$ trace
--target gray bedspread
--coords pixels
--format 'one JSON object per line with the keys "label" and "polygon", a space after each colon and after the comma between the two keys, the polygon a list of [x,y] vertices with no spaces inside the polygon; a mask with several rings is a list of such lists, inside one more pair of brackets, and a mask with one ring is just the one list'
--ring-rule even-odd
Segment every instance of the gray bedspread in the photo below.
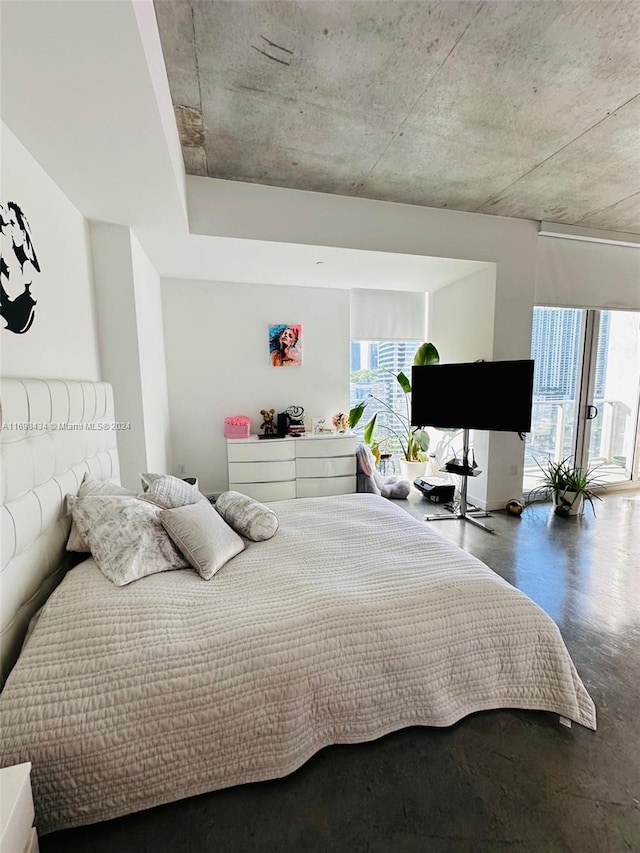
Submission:
{"label": "gray bedspread", "polygon": [[171,571],[116,588],[89,559],[70,572],[45,605],[0,698],[1,764],[31,761],[37,826],[41,833],[107,819],[215,789],[286,775],[327,744],[367,741],[410,725],[449,726],[469,713],[496,707],[550,710],[595,730],[595,708],[575,669],[556,625],[539,607],[486,566],[382,498],[368,494],[274,503],[281,529],[270,541],[252,543],[207,583],[191,570]]}

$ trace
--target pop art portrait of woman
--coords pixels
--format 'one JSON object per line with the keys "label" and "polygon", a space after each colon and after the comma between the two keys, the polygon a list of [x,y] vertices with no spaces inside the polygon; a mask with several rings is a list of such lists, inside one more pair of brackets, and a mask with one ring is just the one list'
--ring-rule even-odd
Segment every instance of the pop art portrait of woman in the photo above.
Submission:
{"label": "pop art portrait of woman", "polygon": [[269,328],[269,345],[270,357],[272,366],[280,367],[291,366],[300,366],[302,362],[302,326],[298,324],[271,324]]}

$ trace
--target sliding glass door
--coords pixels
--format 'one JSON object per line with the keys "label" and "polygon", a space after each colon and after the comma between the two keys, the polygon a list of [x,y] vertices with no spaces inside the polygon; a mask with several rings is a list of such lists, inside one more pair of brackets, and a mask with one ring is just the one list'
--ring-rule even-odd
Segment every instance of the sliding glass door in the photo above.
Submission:
{"label": "sliding glass door", "polygon": [[593,333],[594,343],[591,370],[594,380],[592,389],[585,404],[589,433],[583,437],[587,466],[600,466],[598,474],[603,481],[610,483],[624,482],[638,478],[637,442],[638,392],[640,381],[640,314],[635,312],[603,311],[593,312]]}
{"label": "sliding glass door", "polygon": [[532,356],[535,360],[535,370],[532,430],[527,439],[523,485],[525,494],[537,484],[539,471],[535,461],[558,460],[571,456],[584,468],[599,466],[598,475],[604,482],[617,483],[638,479],[638,419],[640,376],[640,314],[636,312],[608,311],[539,307],[534,309],[532,336]]}

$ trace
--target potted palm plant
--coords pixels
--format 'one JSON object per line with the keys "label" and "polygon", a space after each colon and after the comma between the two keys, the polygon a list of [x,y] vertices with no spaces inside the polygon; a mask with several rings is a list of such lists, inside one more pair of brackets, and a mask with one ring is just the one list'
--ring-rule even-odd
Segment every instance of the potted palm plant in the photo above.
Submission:
{"label": "potted palm plant", "polygon": [[594,488],[603,488],[607,485],[597,478],[594,473],[600,466],[584,469],[571,464],[572,457],[567,457],[558,462],[549,459],[542,465],[538,460],[534,460],[542,475],[540,484],[529,493],[529,501],[540,495],[553,498],[556,514],[564,516],[574,516],[583,513],[585,501],[589,503],[595,516],[594,499],[601,500],[600,496],[593,491]]}
{"label": "potted palm plant", "polygon": [[[390,423],[378,424],[378,411],[364,426],[364,440],[367,445],[377,444],[375,433],[377,425],[396,438],[400,446],[402,455],[400,461],[403,477],[411,482],[418,476],[424,473],[429,445],[429,435],[425,430],[411,427],[410,408],[411,383],[402,370],[397,374],[387,371],[394,376],[404,395],[404,411],[396,410],[384,400],[372,394],[352,408],[349,413],[349,426],[352,430],[360,421],[369,403],[375,401],[391,414]],[[419,346],[414,356],[413,364],[418,365],[434,364],[439,362],[439,353],[433,344],[426,342]]]}

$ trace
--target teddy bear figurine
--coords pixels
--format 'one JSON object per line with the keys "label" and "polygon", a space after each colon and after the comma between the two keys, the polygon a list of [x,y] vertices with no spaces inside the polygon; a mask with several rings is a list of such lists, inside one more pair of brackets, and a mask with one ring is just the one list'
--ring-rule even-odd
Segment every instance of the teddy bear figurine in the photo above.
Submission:
{"label": "teddy bear figurine", "polygon": [[261,425],[261,429],[263,429],[265,435],[274,435],[276,431],[276,424],[274,423],[275,409],[271,408],[270,410],[261,409],[260,413],[263,418],[263,422]]}

